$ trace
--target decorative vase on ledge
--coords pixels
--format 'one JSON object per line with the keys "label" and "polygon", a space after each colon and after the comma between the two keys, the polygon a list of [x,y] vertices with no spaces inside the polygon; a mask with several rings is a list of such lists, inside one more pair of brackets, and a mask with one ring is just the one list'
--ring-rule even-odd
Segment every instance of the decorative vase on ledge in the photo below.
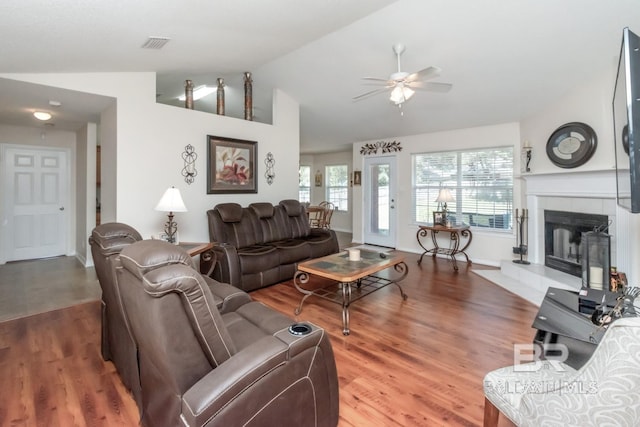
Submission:
{"label": "decorative vase on ledge", "polygon": [[253,121],[252,93],[252,80],[250,72],[244,72],[244,87],[245,93],[244,112],[245,120]]}

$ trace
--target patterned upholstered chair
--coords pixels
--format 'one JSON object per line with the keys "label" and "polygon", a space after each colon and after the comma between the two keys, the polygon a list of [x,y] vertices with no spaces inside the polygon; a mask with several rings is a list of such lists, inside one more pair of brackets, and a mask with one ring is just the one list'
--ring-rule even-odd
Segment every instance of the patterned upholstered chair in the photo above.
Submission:
{"label": "patterned upholstered chair", "polygon": [[484,380],[485,403],[484,426],[496,426],[501,412],[518,426],[637,426],[640,421],[640,317],[621,318],[611,324],[591,358],[578,371],[559,361],[543,361],[497,369],[487,374]]}

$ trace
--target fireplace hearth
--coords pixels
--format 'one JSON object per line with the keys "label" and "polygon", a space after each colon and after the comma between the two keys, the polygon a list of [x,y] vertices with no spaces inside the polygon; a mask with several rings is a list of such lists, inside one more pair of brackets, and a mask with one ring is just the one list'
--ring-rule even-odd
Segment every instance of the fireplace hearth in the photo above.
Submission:
{"label": "fireplace hearth", "polygon": [[544,215],[545,265],[574,276],[581,277],[582,254],[580,252],[580,245],[583,232],[593,231],[597,229],[606,231],[609,220],[608,215],[591,214],[576,212],[545,210]]}

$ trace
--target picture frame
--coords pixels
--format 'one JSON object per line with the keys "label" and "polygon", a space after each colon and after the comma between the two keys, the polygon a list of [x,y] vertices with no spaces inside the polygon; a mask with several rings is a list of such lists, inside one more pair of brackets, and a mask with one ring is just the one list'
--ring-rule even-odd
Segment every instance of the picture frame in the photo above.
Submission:
{"label": "picture frame", "polygon": [[360,186],[361,184],[361,171],[354,171],[353,181],[353,185],[356,186]]}
{"label": "picture frame", "polygon": [[321,174],[318,170],[315,175],[315,186],[317,187],[321,187],[322,185],[322,172]]}
{"label": "picture frame", "polygon": [[434,211],[433,214],[433,224],[436,225],[445,225],[446,223],[446,213],[443,211]]}
{"label": "picture frame", "polygon": [[208,135],[207,140],[207,194],[224,194],[257,193],[257,142],[253,141]]}

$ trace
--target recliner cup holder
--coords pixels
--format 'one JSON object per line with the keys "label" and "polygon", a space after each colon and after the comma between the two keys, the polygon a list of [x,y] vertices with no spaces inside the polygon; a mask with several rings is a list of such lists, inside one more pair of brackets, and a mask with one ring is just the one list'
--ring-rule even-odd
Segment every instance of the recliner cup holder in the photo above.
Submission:
{"label": "recliner cup holder", "polygon": [[289,333],[293,335],[300,336],[309,334],[312,330],[311,326],[307,324],[303,323],[293,323],[288,329]]}

